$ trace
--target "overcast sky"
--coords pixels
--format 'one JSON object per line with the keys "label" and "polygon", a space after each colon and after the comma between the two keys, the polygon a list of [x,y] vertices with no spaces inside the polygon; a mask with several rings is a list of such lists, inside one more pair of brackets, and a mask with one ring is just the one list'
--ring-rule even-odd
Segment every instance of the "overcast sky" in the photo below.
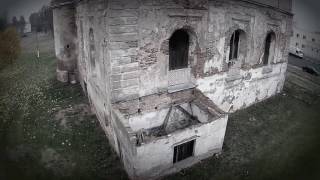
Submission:
{"label": "overcast sky", "polygon": [[305,30],[310,32],[314,32],[315,31],[320,32],[320,0],[293,0],[293,6],[294,20],[294,24],[297,28]]}
{"label": "overcast sky", "polygon": [[13,16],[16,16],[18,19],[20,16],[24,16],[26,21],[29,21],[29,16],[34,12],[38,12],[41,7],[45,5],[49,5],[49,4],[51,0],[0,0],[0,7],[4,8],[7,10],[8,14],[8,20],[11,21]]}
{"label": "overcast sky", "polygon": [[[309,31],[320,31],[320,0],[293,0],[293,13],[295,14],[294,19],[294,25],[299,28]],[[44,5],[49,4],[50,0],[0,0],[0,7],[8,9],[8,15],[9,15],[8,19],[11,20],[13,16],[20,17],[22,14],[28,22],[31,13],[36,12]]]}

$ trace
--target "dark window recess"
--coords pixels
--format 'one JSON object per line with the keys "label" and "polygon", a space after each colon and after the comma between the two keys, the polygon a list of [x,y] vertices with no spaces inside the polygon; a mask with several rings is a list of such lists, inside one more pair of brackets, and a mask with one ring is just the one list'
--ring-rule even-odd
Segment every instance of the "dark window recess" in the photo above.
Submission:
{"label": "dark window recess", "polygon": [[232,35],[230,42],[230,49],[229,56],[229,60],[236,59],[238,58],[238,54],[240,37],[240,30],[236,30]]}
{"label": "dark window recess", "polygon": [[92,28],[90,28],[89,33],[89,52],[91,64],[94,69],[95,67],[95,44],[94,33]]}
{"label": "dark window recess", "polygon": [[265,50],[263,60],[263,64],[266,65],[268,64],[268,62],[270,54],[270,49],[274,33],[273,35],[273,33],[269,33],[266,38],[265,45]]}
{"label": "dark window recess", "polygon": [[186,68],[188,67],[188,61],[189,41],[189,36],[187,32],[183,30],[178,30],[174,32],[169,41],[169,70],[172,70]]}
{"label": "dark window recess", "polygon": [[300,35],[298,34],[296,35],[297,39]]}
{"label": "dark window recess", "polygon": [[306,39],[306,37],[307,36],[303,35],[303,39]]}
{"label": "dark window recess", "polygon": [[312,42],[315,42],[315,40],[316,39],[312,38]]}
{"label": "dark window recess", "polygon": [[84,80],[84,91],[86,96],[88,96],[87,91],[87,84]]}
{"label": "dark window recess", "polygon": [[194,146],[195,140],[191,140],[193,141],[190,141],[180,145],[174,147],[174,151],[173,162],[174,163],[178,162],[187,158],[193,156],[194,148]]}

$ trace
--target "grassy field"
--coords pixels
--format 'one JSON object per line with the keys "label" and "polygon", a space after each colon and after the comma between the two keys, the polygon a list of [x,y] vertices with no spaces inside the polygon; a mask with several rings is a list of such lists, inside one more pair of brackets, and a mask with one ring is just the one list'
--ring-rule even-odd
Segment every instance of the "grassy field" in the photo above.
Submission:
{"label": "grassy field", "polygon": [[[95,117],[91,112],[86,98],[81,91],[80,85],[68,85],[55,81],[55,62],[52,39],[44,36],[39,37],[40,59],[36,58],[34,52],[36,45],[34,36],[23,39],[24,51],[21,56],[12,66],[0,71],[0,180],[28,179],[33,180],[43,179],[47,180],[54,179],[128,179],[119,160],[108,144],[106,137]],[[287,86],[283,93],[266,101],[231,115],[228,125],[222,154],[206,160],[193,167],[176,174],[165,177],[162,179],[250,179],[254,180],[265,179],[320,179],[320,98],[304,92],[293,86]]]}
{"label": "grassy field", "polygon": [[82,93],[79,85],[68,85],[55,81],[55,59],[52,46],[53,42],[51,38],[45,37],[39,37],[41,54],[40,59],[36,58],[34,51],[36,44],[31,38],[35,39],[34,36],[23,39],[24,52],[14,65],[5,69],[0,72],[0,175],[0,180],[31,179],[113,179],[128,179],[115,153],[111,151],[106,138],[95,117],[91,112],[86,98]]}

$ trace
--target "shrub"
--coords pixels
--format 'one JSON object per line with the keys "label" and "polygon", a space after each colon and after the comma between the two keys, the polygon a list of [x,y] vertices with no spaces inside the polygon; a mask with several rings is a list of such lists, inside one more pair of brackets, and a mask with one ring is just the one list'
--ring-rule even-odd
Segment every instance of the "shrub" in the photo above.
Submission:
{"label": "shrub", "polygon": [[8,28],[0,33],[0,69],[1,69],[13,63],[14,60],[17,59],[21,52],[20,40],[19,35],[16,31],[16,29],[11,27],[12,28]]}

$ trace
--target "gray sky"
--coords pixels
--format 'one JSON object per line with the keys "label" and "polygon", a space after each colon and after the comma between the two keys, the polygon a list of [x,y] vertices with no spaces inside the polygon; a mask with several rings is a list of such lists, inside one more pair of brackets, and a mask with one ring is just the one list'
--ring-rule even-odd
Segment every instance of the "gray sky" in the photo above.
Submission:
{"label": "gray sky", "polygon": [[30,14],[34,12],[38,12],[40,8],[44,5],[49,5],[49,4],[51,0],[0,0],[0,7],[5,7],[8,13],[8,21],[11,22],[13,16],[16,16],[18,19],[20,16],[24,16],[26,21],[27,21],[28,23]]}
{"label": "gray sky", "polygon": [[305,30],[310,32],[314,32],[315,31],[320,32],[320,0],[293,0],[293,6],[294,20],[294,24],[297,28]]}

